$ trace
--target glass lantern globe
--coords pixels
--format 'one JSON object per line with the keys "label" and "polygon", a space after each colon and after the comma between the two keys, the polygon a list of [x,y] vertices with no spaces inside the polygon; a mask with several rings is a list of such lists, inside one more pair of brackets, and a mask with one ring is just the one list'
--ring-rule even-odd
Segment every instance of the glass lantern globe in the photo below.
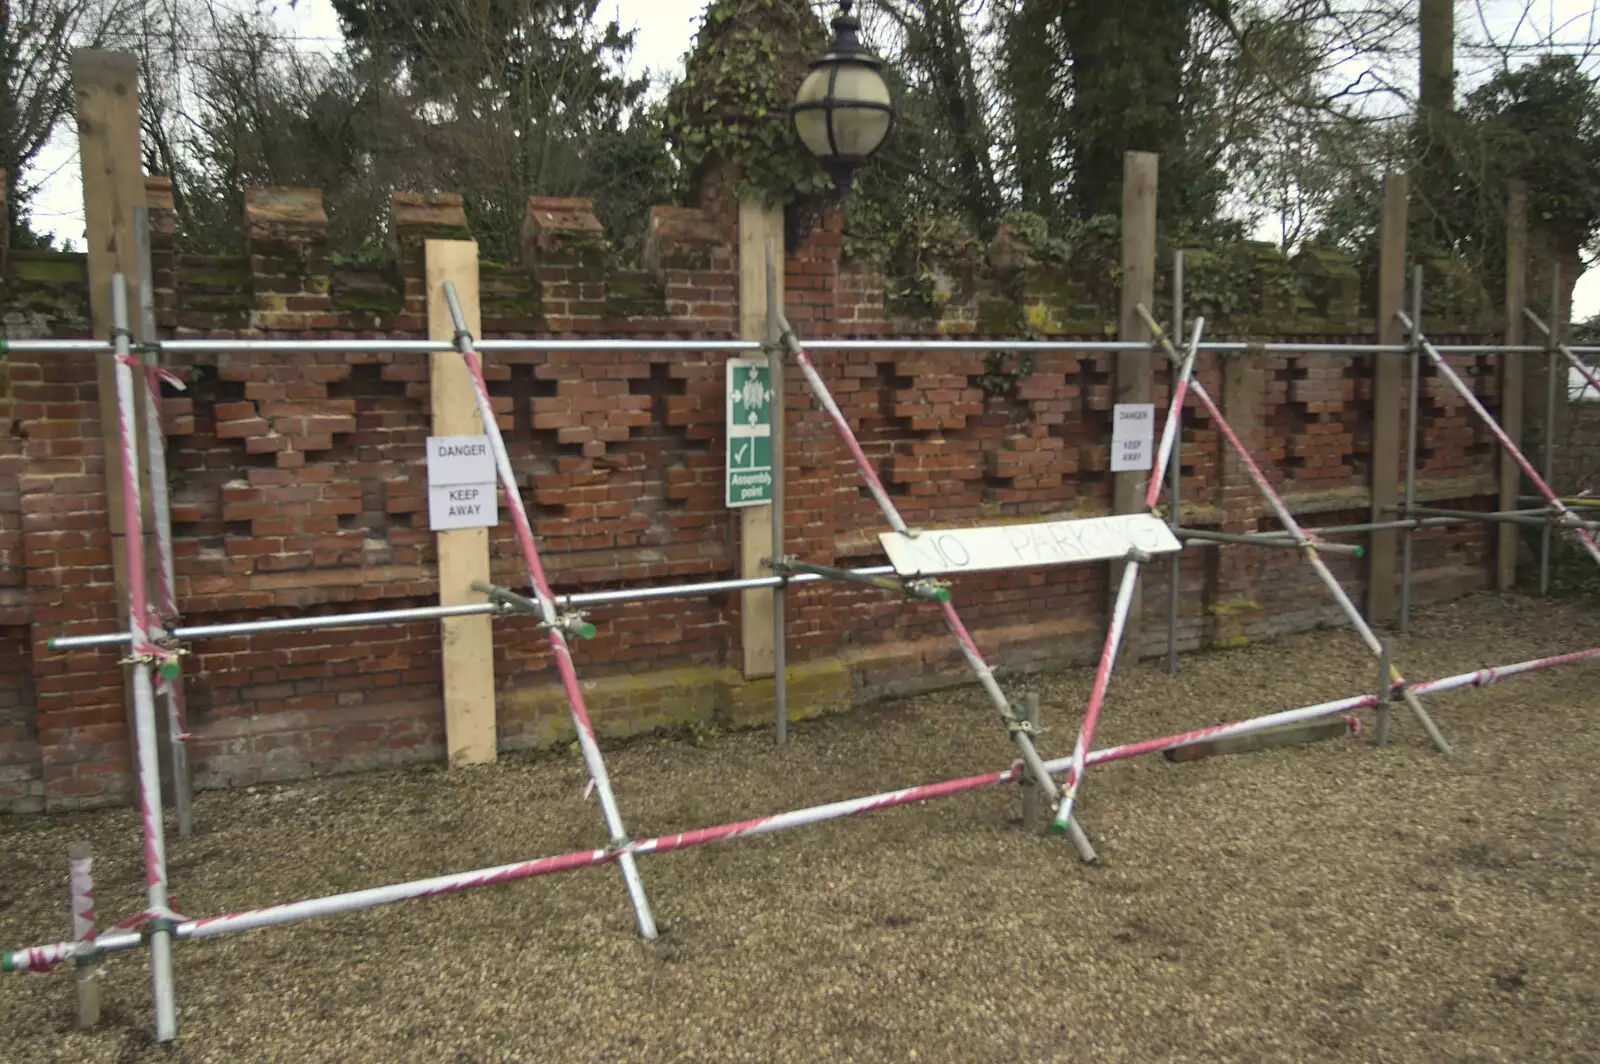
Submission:
{"label": "glass lantern globe", "polygon": [[832,176],[841,193],[847,192],[854,170],[880,147],[890,131],[894,115],[888,87],[881,73],[882,62],[859,42],[860,21],[851,14],[852,0],[841,0],[840,13],[831,23],[835,35],[826,53],[815,63],[799,89],[791,111],[795,127],[803,143]]}

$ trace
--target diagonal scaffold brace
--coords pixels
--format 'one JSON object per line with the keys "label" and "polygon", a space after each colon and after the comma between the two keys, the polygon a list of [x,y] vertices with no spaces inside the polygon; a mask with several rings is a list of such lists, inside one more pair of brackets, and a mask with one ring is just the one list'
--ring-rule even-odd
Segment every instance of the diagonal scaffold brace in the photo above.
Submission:
{"label": "diagonal scaffold brace", "polygon": [[[969,666],[997,712],[1019,752],[1024,769],[1031,781],[1044,791],[1049,801],[1055,804],[1061,800],[1061,792],[1037,751],[1033,739],[1035,730],[1002,690],[947,593],[935,598],[947,627],[956,639]],[[798,365],[814,398],[823,408],[848,451],[886,521],[894,532],[907,536],[913,534],[889,496],[849,423],[782,313],[775,314],[782,346]],[[1069,835],[1081,860],[1092,863],[1098,860],[1092,845],[1078,825],[1073,824]]]}
{"label": "diagonal scaffold brace", "polygon": [[[1382,660],[1386,652],[1385,647],[1320,555],[1317,541],[1302,528],[1199,380],[1192,380],[1189,391],[1202,406],[1245,468],[1253,483],[1272,509],[1288,536],[1295,541],[1309,564],[1376,660]],[[1451,748],[1397,667],[1390,661],[1389,672],[1392,687],[1440,753],[1449,756]],[[1177,363],[1181,360],[1171,341],[1144,307],[1138,309],[1169,361]]]}
{"label": "diagonal scaffold brace", "polygon": [[157,1043],[166,1043],[176,1038],[177,1018],[172,957],[173,931],[177,916],[169,907],[168,887],[154,693],[153,671],[169,677],[177,662],[170,652],[152,641],[149,626],[151,615],[147,599],[142,504],[138,470],[137,415],[125,275],[118,273],[112,278],[113,352],[118,423],[118,452],[122,489],[123,547],[126,573],[131,652],[125,663],[131,665],[139,807],[143,835],[147,909],[133,920],[149,943]]}
{"label": "diagonal scaffold brace", "polygon": [[453,284],[446,281],[442,288],[454,324],[456,349],[467,365],[480,418],[495,458],[497,472],[524,559],[533,595],[531,600],[518,596],[521,601],[535,608],[548,637],[551,653],[564,689],[583,758],[598,796],[613,848],[619,849],[618,863],[635,913],[639,933],[646,939],[656,939],[658,932],[629,843],[604,760],[595,737],[567,641],[567,624],[556,609],[554,596],[548,584],[525,507],[492,406],[482,366]]}
{"label": "diagonal scaffold brace", "polygon": [[[1076,797],[1082,781],[1089,749],[1120,649],[1139,576],[1149,557],[1138,552],[1130,552],[1123,569],[1106,636],[1065,782],[1062,799],[1056,809],[1051,828],[1055,834],[1070,830]],[[1154,466],[1147,484],[1144,504],[1146,511],[1152,511],[1166,479],[1166,470],[1178,438],[1181,413],[1191,382],[1205,320],[1197,316],[1185,356],[1175,361],[1178,372]],[[1154,325],[1142,305],[1138,308],[1148,323]],[[1157,327],[1153,335],[1163,335]]]}
{"label": "diagonal scaffold brace", "polygon": [[[1586,551],[1596,562],[1600,564],[1600,545],[1585,523],[1560,498],[1454,369],[1435,345],[1414,328],[1411,318],[1403,312],[1397,312],[1397,318],[1405,327],[1414,331],[1418,347],[1434,366],[1440,377],[1454,389],[1481,420],[1545,500],[1552,523],[1572,532]],[[1593,381],[1588,370],[1565,345],[1556,345]],[[1537,318],[1529,315],[1537,326],[1551,336],[1549,329]]]}

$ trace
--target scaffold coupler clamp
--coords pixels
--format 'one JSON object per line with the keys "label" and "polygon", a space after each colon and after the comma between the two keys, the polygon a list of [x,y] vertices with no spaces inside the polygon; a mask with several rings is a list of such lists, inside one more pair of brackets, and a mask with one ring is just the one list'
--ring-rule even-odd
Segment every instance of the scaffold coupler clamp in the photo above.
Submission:
{"label": "scaffold coupler clamp", "polygon": [[586,620],[584,611],[570,609],[558,612],[552,609],[553,621],[545,621],[546,610],[539,600],[522,595],[507,588],[481,581],[473,581],[473,589],[486,595],[489,600],[508,612],[529,615],[539,619],[540,626],[550,630],[559,631],[565,635],[586,640],[594,638],[596,631],[595,626]]}
{"label": "scaffold coupler clamp", "polygon": [[546,624],[541,620],[542,627],[555,629],[570,637],[587,640],[594,638],[597,632],[596,626],[587,620],[585,612],[580,610],[569,610],[557,613],[553,624]]}
{"label": "scaffold coupler clamp", "polygon": [[929,577],[919,577],[902,582],[907,596],[914,599],[943,603],[951,600],[950,583]]}
{"label": "scaffold coupler clamp", "polygon": [[1552,507],[1547,510],[1547,518],[1551,524],[1566,528],[1586,530],[1588,526],[1587,522],[1569,509],[1564,509],[1559,511]]}
{"label": "scaffold coupler clamp", "polygon": [[1124,562],[1134,563],[1142,565],[1148,564],[1151,561],[1152,555],[1145,551],[1135,546],[1130,546],[1124,558]]}
{"label": "scaffold coupler clamp", "polygon": [[118,665],[145,665],[154,667],[159,677],[164,680],[176,679],[180,669],[178,655],[165,647],[148,640],[142,644],[134,646],[131,653],[119,660]]}
{"label": "scaffold coupler clamp", "polygon": [[78,942],[75,946],[72,961],[75,969],[92,969],[88,977],[97,979],[103,977],[104,969],[102,965],[105,955],[93,938]]}
{"label": "scaffold coupler clamp", "polygon": [[[1010,703],[1005,719],[1008,735],[1014,738],[1018,733],[1032,738],[1037,738],[1044,730],[1021,714],[1017,705]],[[1024,775],[1031,778],[1031,771],[1024,761]]]}

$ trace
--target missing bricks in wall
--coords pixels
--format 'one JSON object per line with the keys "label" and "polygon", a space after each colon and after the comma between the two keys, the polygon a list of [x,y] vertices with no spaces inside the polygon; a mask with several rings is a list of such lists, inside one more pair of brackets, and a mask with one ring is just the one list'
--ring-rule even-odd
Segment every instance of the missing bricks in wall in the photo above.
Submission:
{"label": "missing bricks in wall", "polygon": [[[423,603],[437,596],[421,450],[429,429],[427,356],[394,354],[308,358],[261,354],[195,358],[190,394],[166,397],[181,605],[207,621],[332,611],[349,602]],[[724,356],[715,353],[640,350],[485,356],[518,476],[532,489],[532,517],[559,591],[705,578],[734,571],[723,485]],[[910,523],[932,527],[1106,509],[1114,357],[1067,351],[998,356],[907,350],[817,352],[818,366]],[[439,692],[437,631],[241,640],[196,658],[200,779],[221,781],[435,757]],[[643,270],[617,266],[595,251],[606,240],[585,200],[530,205],[520,265],[483,267],[485,334],[726,338],[736,329],[735,248],[722,206],[653,208]],[[62,585],[109,586],[103,487],[90,490],[86,463],[100,461],[91,406],[93,360],[8,358],[19,456],[0,448],[0,588],[23,587],[29,639],[113,627],[112,607],[99,599],[64,600]],[[251,233],[248,256],[182,255],[158,271],[162,333],[186,338],[270,325],[273,337],[422,336],[421,215],[398,217],[395,269],[373,270],[331,255],[309,191],[293,193],[308,222]],[[982,246],[951,265],[934,318],[900,319],[883,305],[891,280],[869,264],[840,265],[837,242],[812,241],[790,271],[789,308],[803,339],[870,337],[1103,338],[1108,312],[1073,261],[986,263]],[[1372,359],[1305,358],[1270,396],[1239,390],[1240,421],[1263,451],[1299,459],[1297,504],[1325,509],[1368,481]],[[1370,339],[1372,313],[1350,294],[1350,263],[1333,253],[1294,260],[1257,248],[1226,259],[1239,312],[1208,320],[1207,337]],[[881,563],[880,522],[818,408],[799,397],[791,403],[786,523],[795,553],[828,562]],[[907,611],[873,591],[794,590],[792,662],[834,668],[867,693],[906,679],[900,655],[938,627],[937,611]],[[671,669],[715,670],[738,654],[738,596],[644,605],[601,615],[602,636],[583,647],[586,667],[654,692]],[[959,591],[981,642],[1045,616],[1102,616],[1107,575],[1100,569],[973,579]],[[1199,619],[1200,604],[1292,602],[1306,591],[1288,556],[1200,551],[1185,566],[1195,617],[1225,637],[1256,638],[1283,618]],[[1222,454],[1215,426],[1191,404],[1184,417],[1183,499],[1228,531],[1267,526]],[[81,260],[44,256],[23,263],[33,278],[0,291],[0,313],[25,315],[47,336],[83,335],[87,304]],[[122,719],[114,666],[86,654],[65,678],[40,668],[39,722],[48,729],[71,711]],[[1419,556],[1440,588],[1483,561],[1481,534],[1442,529]],[[526,649],[527,628],[504,627],[496,652],[521,690],[543,690],[545,657]],[[609,733],[654,726],[675,710],[659,693],[644,710],[622,698],[604,710]],[[1477,436],[1436,459],[1487,477],[1495,460]],[[1095,640],[1074,630],[1015,661],[1074,660]],[[1249,361],[1204,355],[1197,373],[1221,397],[1222,367]],[[503,527],[490,535],[496,572],[509,568],[516,550]],[[545,727],[513,707],[503,737]],[[1464,411],[1429,409],[1430,424],[1466,424]],[[911,673],[933,677],[945,660],[917,657]],[[841,645],[872,661],[852,679]],[[341,755],[338,737],[383,748]],[[42,804],[87,800],[44,787]],[[1326,616],[1310,608],[1287,615],[1298,626]],[[446,196],[430,198],[430,217],[453,209]],[[91,759],[88,743],[50,756]],[[1493,395],[1483,359],[1474,386]]]}

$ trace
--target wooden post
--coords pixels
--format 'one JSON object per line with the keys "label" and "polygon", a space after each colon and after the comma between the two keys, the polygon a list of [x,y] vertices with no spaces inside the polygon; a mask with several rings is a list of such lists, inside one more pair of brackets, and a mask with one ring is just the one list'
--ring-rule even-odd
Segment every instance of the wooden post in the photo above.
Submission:
{"label": "wooden post", "polygon": [[[771,237],[779,248],[783,247],[783,209],[768,206],[758,200],[744,200],[739,204],[739,322],[741,339],[763,340],[767,339],[767,247]],[[746,679],[763,678],[774,674],[774,603],[772,591],[763,589],[741,592],[741,645],[743,649],[743,672]],[[771,575],[760,561],[771,554],[773,539],[773,514],[771,505],[742,507],[739,511],[741,577],[748,578]],[[774,297],[781,308],[784,297],[781,257]],[[774,450],[773,463],[783,462],[783,455]]]}
{"label": "wooden post", "polygon": [[[496,755],[496,713],[492,619],[485,615],[444,619],[441,623],[446,744],[452,766],[494,762]],[[447,280],[454,285],[468,329],[477,337],[481,329],[477,244],[469,240],[428,240],[425,244],[425,269],[430,339],[453,340],[454,326],[442,288]],[[485,431],[478,414],[471,377],[459,353],[431,353],[430,368],[433,436],[480,435]],[[471,528],[437,532],[440,605],[457,605],[477,601],[471,583],[490,580],[488,528]]]}
{"label": "wooden post", "polygon": [[[1402,387],[1405,363],[1401,356],[1374,354],[1372,401],[1373,417],[1371,461],[1371,521],[1391,521],[1400,495],[1400,478]],[[1379,238],[1378,311],[1377,332],[1380,344],[1401,343],[1404,334],[1395,314],[1402,309],[1406,287],[1407,177],[1399,173],[1384,176]],[[1371,533],[1369,540],[1368,620],[1374,622],[1390,621],[1396,617],[1397,532],[1391,530]]]}
{"label": "wooden post", "polygon": [[[1136,310],[1141,303],[1153,314],[1156,258],[1156,210],[1159,155],[1146,152],[1126,152],[1124,158],[1124,174],[1122,220],[1122,280],[1119,314],[1119,338],[1125,340],[1149,340],[1151,335]],[[1151,351],[1119,351],[1116,362],[1115,397],[1116,403],[1148,403],[1152,399]],[[1135,514],[1143,510],[1145,488],[1150,471],[1133,471],[1114,474],[1114,512]],[[1125,630],[1122,653],[1126,660],[1137,657],[1142,631],[1142,588],[1135,588]],[[1124,563],[1113,563],[1110,586],[1113,597],[1120,583]]]}
{"label": "wooden post", "polygon": [[[135,212],[146,205],[141,156],[138,62],[132,53],[79,49],[72,54],[72,79],[79,133],[92,335],[110,340],[113,324],[111,286],[114,275],[123,274],[129,305],[134,307],[141,279]],[[128,583],[115,363],[109,356],[96,359],[96,377],[118,627],[124,625],[128,616]],[[130,751],[135,742],[130,668],[123,668]],[[151,529],[148,476],[143,462],[135,462],[146,506],[144,528]],[[143,411],[145,386],[142,374],[134,374],[134,411]],[[136,340],[144,340],[141,317],[135,313],[128,324]],[[135,440],[142,450],[146,442],[142,416],[136,419]]]}
{"label": "wooden post", "polygon": [[[88,841],[77,841],[69,845],[69,895],[72,914],[72,933],[75,944],[92,939],[96,934],[92,871],[92,848]],[[98,1022],[101,1011],[101,984],[103,968],[98,961],[85,961],[79,958],[76,964],[75,980],[77,1001],[76,1024],[81,1031],[93,1028]]]}
{"label": "wooden post", "polygon": [[[1521,182],[1514,182],[1510,190],[1507,204],[1505,304],[1505,344],[1518,346],[1524,342],[1524,311],[1527,287],[1527,209],[1526,190]],[[1522,353],[1506,352],[1500,355],[1500,414],[1502,426],[1509,437],[1521,448],[1522,442],[1524,391],[1524,361]],[[1510,523],[1499,526],[1497,541],[1497,588],[1508,591],[1515,586],[1520,527]],[[1499,476],[1499,510],[1517,509],[1522,474],[1508,453],[1502,452]]]}

